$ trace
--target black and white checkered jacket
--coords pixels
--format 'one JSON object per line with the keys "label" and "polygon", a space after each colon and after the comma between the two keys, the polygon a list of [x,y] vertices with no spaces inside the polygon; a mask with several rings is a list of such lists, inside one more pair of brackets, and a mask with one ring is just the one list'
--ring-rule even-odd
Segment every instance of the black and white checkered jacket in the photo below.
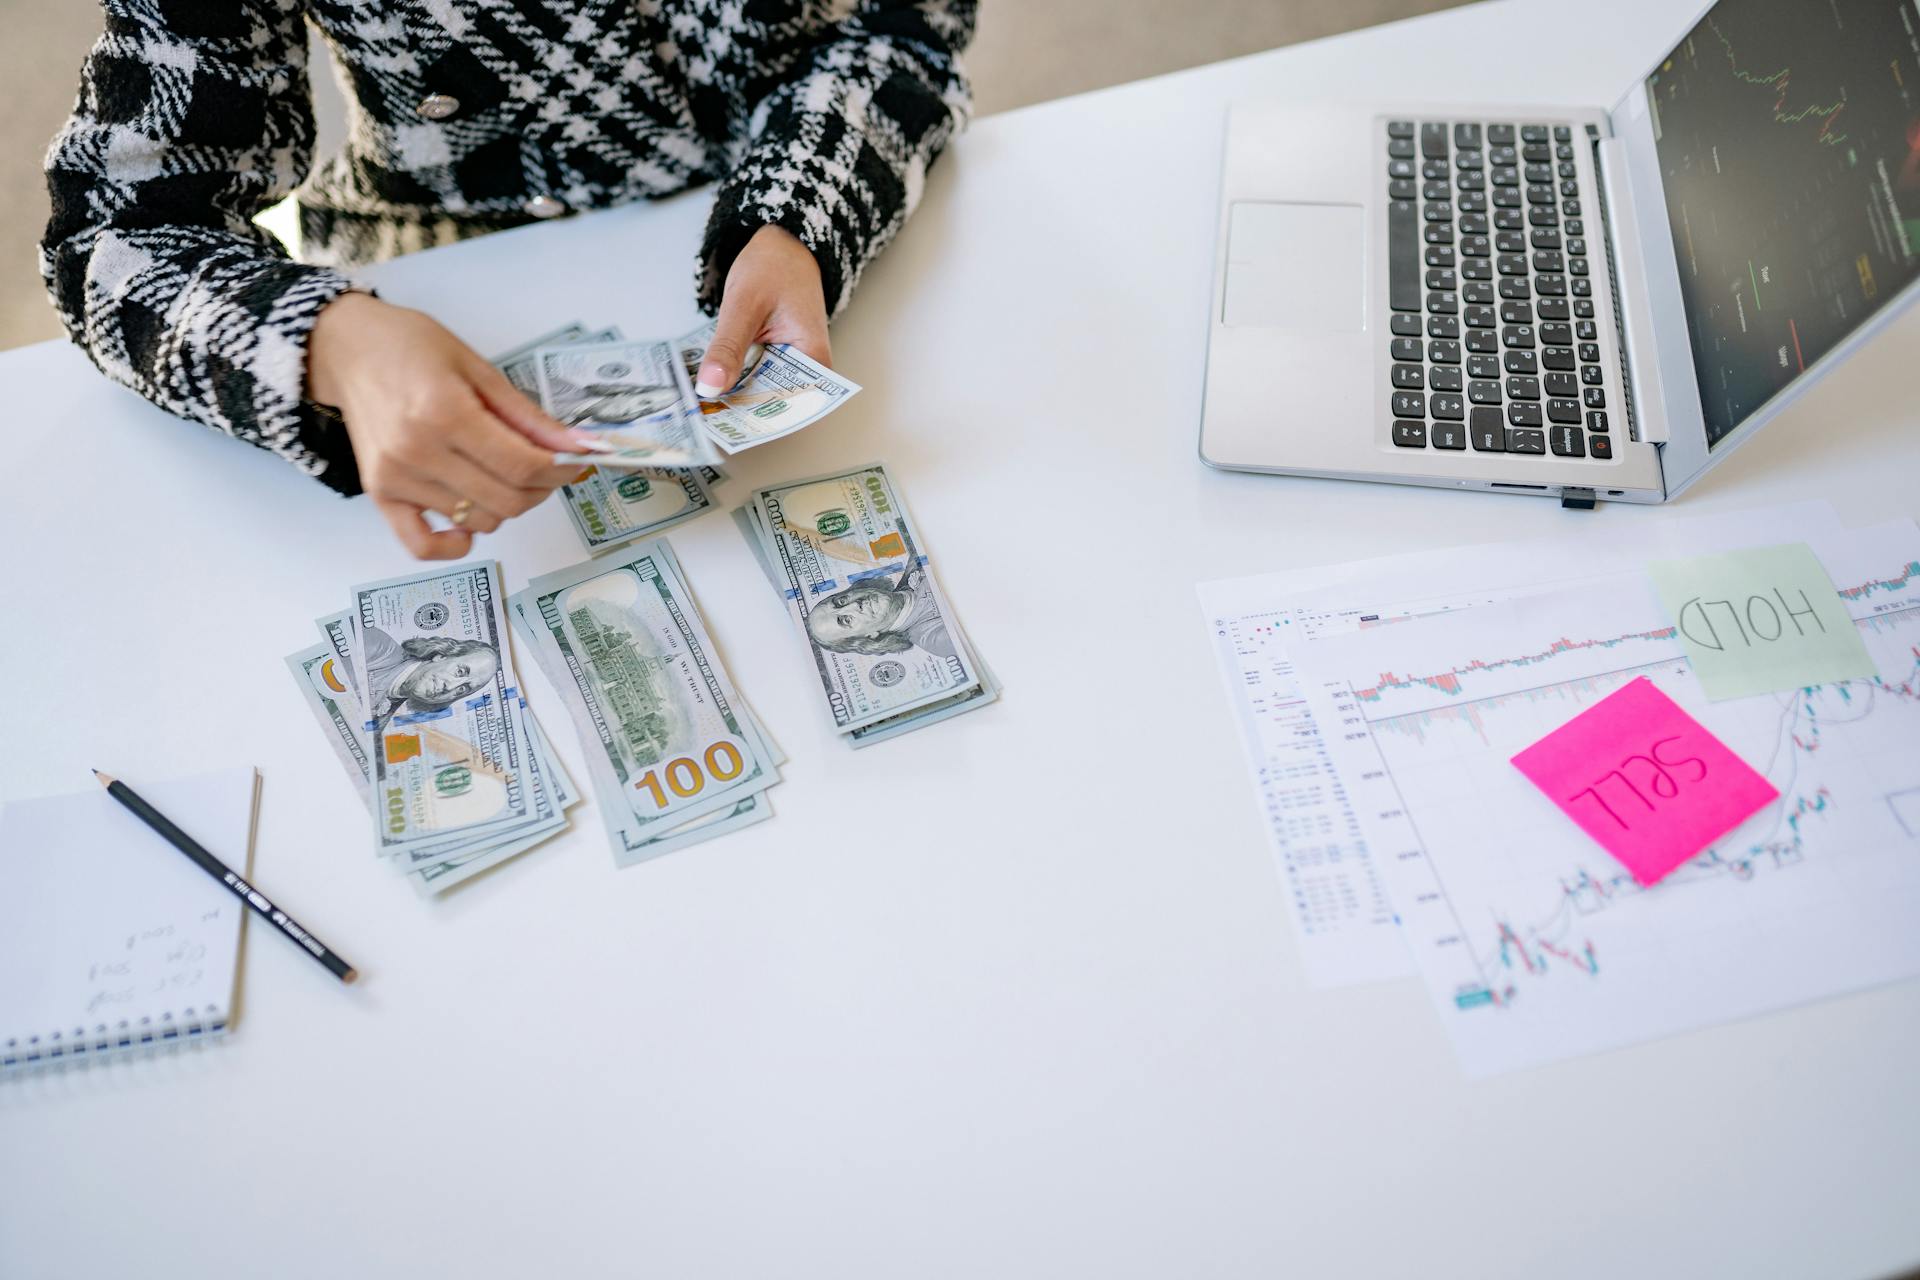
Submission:
{"label": "black and white checkered jacket", "polygon": [[[303,400],[306,337],[319,310],[350,284],[338,269],[572,210],[664,195],[714,179],[721,183],[696,270],[697,297],[711,311],[733,257],[755,229],[771,223],[791,231],[816,254],[833,312],[918,201],[926,170],[969,113],[969,90],[957,57],[973,32],[975,0],[104,0],[106,29],[85,63],[75,113],[53,143],[46,163],[54,211],[42,247],[42,270],[68,330],[102,370],[166,409],[271,449],[343,493],[359,489],[345,429]],[[355,104],[345,149],[314,166],[305,20],[328,40]],[[298,200],[303,262],[295,263],[251,218],[292,191]]]}

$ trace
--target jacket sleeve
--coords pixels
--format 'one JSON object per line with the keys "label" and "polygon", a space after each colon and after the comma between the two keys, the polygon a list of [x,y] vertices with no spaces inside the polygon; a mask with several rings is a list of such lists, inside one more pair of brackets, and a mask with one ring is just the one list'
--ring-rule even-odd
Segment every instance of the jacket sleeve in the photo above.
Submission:
{"label": "jacket sleeve", "polygon": [[763,225],[781,226],[805,243],[820,263],[829,314],[842,310],[862,270],[892,239],[920,199],[926,171],[971,114],[971,91],[959,58],[975,30],[975,0],[852,0],[850,16],[833,24],[774,91],[755,104],[743,124],[744,144],[740,160],[719,191],[700,256],[698,290],[703,307],[716,310],[727,270],[747,239]]}
{"label": "jacket sleeve", "polygon": [[291,192],[307,171],[314,143],[300,0],[104,0],[105,30],[84,63],[75,112],[50,146],[46,166],[53,211],[41,249],[41,268],[56,307],[73,338],[102,371],[165,409],[273,451],[342,493],[358,491],[357,472],[342,423],[303,400],[306,341],[318,312],[351,283],[337,272],[292,263],[275,238],[251,222],[255,215]]}

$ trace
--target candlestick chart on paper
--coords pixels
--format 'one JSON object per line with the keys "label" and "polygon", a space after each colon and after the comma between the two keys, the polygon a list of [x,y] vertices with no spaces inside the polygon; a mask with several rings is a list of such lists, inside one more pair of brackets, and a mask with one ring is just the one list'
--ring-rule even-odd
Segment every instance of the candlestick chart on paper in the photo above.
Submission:
{"label": "candlestick chart on paper", "polygon": [[[1307,704],[1325,732],[1332,767],[1349,781],[1364,840],[1384,875],[1411,949],[1468,1069],[1477,1075],[1625,1044],[1920,973],[1920,836],[1915,836],[1920,770],[1920,538],[1911,523],[1829,537],[1814,543],[1876,664],[1878,676],[1710,704],[1644,577],[1622,575],[1389,625],[1325,630],[1292,646]],[[1651,889],[1642,887],[1522,777],[1510,758],[1628,681],[1645,675],[1772,783],[1781,796]]]}

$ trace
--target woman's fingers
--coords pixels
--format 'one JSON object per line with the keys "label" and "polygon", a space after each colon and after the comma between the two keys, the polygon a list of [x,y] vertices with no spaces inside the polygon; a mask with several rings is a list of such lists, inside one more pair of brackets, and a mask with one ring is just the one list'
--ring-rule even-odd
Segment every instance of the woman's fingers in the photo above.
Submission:
{"label": "woman's fingers", "polygon": [[491,533],[499,527],[505,517],[453,484],[443,482],[439,477],[446,469],[445,463],[432,475],[413,473],[399,477],[386,495],[427,511],[436,512],[450,519],[455,513],[464,511],[459,527],[473,533]]}
{"label": "woman's fingers", "polygon": [[724,294],[716,322],[716,330],[703,359],[694,393],[704,399],[711,399],[727,392],[739,378],[746,350],[758,337],[768,318],[771,308],[767,300],[755,290],[729,288]]}
{"label": "woman's fingers", "polygon": [[374,502],[401,542],[416,557],[424,560],[455,559],[467,554],[473,544],[471,535],[466,529],[433,530],[427,525],[422,508],[411,503],[389,498],[373,498]]}
{"label": "woman's fingers", "polygon": [[468,371],[473,388],[487,410],[546,454],[569,452],[593,452],[603,448],[602,443],[590,433],[566,428],[530,400],[495,368],[475,355]]}
{"label": "woman's fingers", "polygon": [[577,478],[583,467],[577,463],[557,464],[553,453],[540,447],[516,431],[497,421],[471,423],[452,439],[455,451],[477,464],[502,484],[518,492],[523,500],[522,505],[503,511],[503,515],[515,515],[535,505],[553,489]]}
{"label": "woman's fingers", "polygon": [[[449,450],[434,468],[431,479],[455,496],[456,503],[462,499],[470,504],[469,523],[480,532],[492,531],[480,527],[476,520],[484,513],[491,516],[496,523],[523,513],[545,498],[551,490],[522,488],[503,481],[462,451]],[[439,507],[445,513],[452,514],[447,507]]]}

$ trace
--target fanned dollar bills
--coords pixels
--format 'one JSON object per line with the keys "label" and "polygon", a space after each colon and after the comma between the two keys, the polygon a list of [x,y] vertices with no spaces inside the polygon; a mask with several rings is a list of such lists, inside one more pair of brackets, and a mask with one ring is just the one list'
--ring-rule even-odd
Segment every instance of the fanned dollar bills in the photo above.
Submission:
{"label": "fanned dollar bills", "polygon": [[736,384],[712,399],[696,399],[692,385],[715,330],[711,322],[673,340],[628,340],[615,326],[596,329],[574,322],[493,359],[510,381],[562,423],[594,433],[602,450],[561,456],[605,472],[648,471],[650,483],[620,490],[616,476],[569,486],[569,509],[590,549],[627,542],[704,510],[705,492],[684,490],[695,511],[675,508],[675,493],[657,473],[692,468],[699,482],[712,484],[700,471],[718,461],[714,446],[731,454],[789,435],[826,417],[862,389],[789,345],[751,346]]}
{"label": "fanned dollar bills", "polygon": [[[594,553],[655,535],[713,508],[712,489],[725,478],[712,464],[685,468],[610,466],[585,466],[578,477],[560,488],[561,502],[587,550]],[[547,349],[583,344],[603,345],[623,339],[617,326],[594,330],[574,322],[495,358],[494,363],[516,388],[539,401],[538,354]],[[691,357],[696,364],[704,353],[704,344]],[[679,352],[684,370],[687,356]]]}
{"label": "fanned dollar bills", "polygon": [[579,798],[523,699],[508,639],[504,598],[496,564],[478,561],[354,587],[350,609],[317,620],[323,643],[286,658],[309,707],[369,810],[376,850],[429,894],[443,891],[540,843],[566,826],[565,810]]}
{"label": "fanned dollar bills", "polygon": [[510,601],[516,626],[565,702],[578,730],[617,865],[624,866],[770,817],[765,791],[779,780],[779,755],[728,677],[669,543],[657,541],[535,579]]}
{"label": "fanned dollar bills", "polygon": [[879,464],[761,489],[735,517],[803,641],[825,707],[837,730],[859,747],[989,704],[999,695],[999,685],[975,653],[934,577],[926,551],[885,468]]}

